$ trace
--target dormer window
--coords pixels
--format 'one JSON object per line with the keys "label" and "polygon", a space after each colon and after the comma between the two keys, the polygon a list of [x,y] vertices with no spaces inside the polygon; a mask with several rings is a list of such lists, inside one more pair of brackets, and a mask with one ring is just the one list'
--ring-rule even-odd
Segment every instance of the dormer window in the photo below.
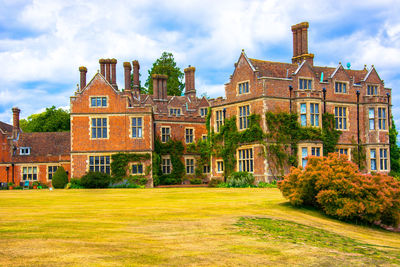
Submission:
{"label": "dormer window", "polygon": [[239,94],[244,94],[249,93],[249,82],[248,81],[244,82],[238,83],[238,94],[241,95]]}
{"label": "dormer window", "polygon": [[20,155],[30,155],[30,147],[20,147]]}
{"label": "dormer window", "polygon": [[173,108],[172,107],[169,111],[171,112],[169,113],[172,117],[172,115],[179,116],[181,115],[181,109]]}
{"label": "dormer window", "polygon": [[91,97],[91,107],[106,107],[107,105],[107,97]]}
{"label": "dormer window", "polygon": [[347,93],[347,87],[346,89],[347,84],[343,82],[335,82],[335,93]]}
{"label": "dormer window", "polygon": [[310,79],[299,79],[299,88],[300,90],[304,90],[306,89],[311,90],[312,88],[312,80]]}
{"label": "dormer window", "polygon": [[208,109],[209,108],[200,108],[200,113],[201,117],[205,117],[207,115]]}
{"label": "dormer window", "polygon": [[368,85],[367,88],[367,95],[378,95],[378,86],[374,85]]}

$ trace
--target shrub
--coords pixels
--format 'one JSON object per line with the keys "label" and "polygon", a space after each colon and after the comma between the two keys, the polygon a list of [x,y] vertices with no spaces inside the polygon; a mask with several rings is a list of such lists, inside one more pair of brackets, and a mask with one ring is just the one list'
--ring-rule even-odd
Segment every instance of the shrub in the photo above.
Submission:
{"label": "shrub", "polygon": [[253,185],[254,181],[255,180],[253,175],[251,173],[245,172],[234,172],[228,177],[227,182],[227,184],[231,187],[248,187]]}
{"label": "shrub", "polygon": [[212,178],[208,184],[208,187],[216,187],[221,183],[223,183],[223,181],[219,179],[213,178]]}
{"label": "shrub", "polygon": [[198,178],[192,178],[194,179],[190,179],[190,184],[202,184],[202,179]]}
{"label": "shrub", "polygon": [[289,199],[290,203],[296,206],[307,205],[311,205],[320,209],[326,214],[344,220],[356,221],[360,220],[371,223],[381,223],[387,225],[397,226],[400,222],[400,183],[390,176],[376,173],[370,174],[364,174],[360,173],[357,166],[353,163],[348,161],[346,156],[334,154],[329,154],[328,157],[309,157],[307,165],[305,169],[293,167],[290,172],[283,181],[279,182],[278,186],[284,196]]}
{"label": "shrub", "polygon": [[277,188],[277,186],[276,181],[274,181],[270,183],[264,182],[259,182],[257,186],[259,188]]}
{"label": "shrub", "polygon": [[111,181],[111,176],[105,173],[97,172],[88,172],[87,174],[81,177],[81,185],[85,188],[105,188],[109,186]]}
{"label": "shrub", "polygon": [[229,188],[230,187],[228,183],[222,182],[216,185],[218,186],[215,187],[220,188]]}
{"label": "shrub", "polygon": [[63,189],[66,185],[68,182],[68,176],[65,170],[61,165],[60,167],[58,167],[56,171],[53,175],[52,180],[52,184],[54,188],[56,188]]}

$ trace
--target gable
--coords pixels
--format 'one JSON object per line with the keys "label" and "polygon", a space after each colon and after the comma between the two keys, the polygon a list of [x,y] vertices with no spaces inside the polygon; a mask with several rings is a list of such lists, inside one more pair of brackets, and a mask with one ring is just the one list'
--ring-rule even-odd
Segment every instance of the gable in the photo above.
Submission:
{"label": "gable", "polygon": [[367,83],[383,84],[382,81],[379,76],[377,72],[373,66],[372,67],[365,77],[363,81]]}

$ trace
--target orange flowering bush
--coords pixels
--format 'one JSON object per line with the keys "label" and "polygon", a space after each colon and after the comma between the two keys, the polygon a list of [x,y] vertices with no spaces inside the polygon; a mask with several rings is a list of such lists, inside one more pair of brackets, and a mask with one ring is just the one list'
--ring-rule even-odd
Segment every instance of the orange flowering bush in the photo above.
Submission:
{"label": "orange flowering bush", "polygon": [[373,223],[380,223],[397,227],[400,223],[400,183],[392,177],[382,174],[362,174],[358,169],[357,165],[347,160],[347,156],[332,153],[325,157],[309,157],[307,165],[305,169],[292,167],[291,171],[282,181],[277,184],[282,193],[290,202],[293,206],[309,205],[314,206],[320,209],[328,215],[336,217],[343,220],[361,220]]}

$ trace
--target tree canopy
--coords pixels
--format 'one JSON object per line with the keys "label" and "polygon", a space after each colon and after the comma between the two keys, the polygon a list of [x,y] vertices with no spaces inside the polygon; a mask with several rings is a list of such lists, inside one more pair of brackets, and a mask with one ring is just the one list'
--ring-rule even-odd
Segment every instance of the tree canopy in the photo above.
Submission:
{"label": "tree canopy", "polygon": [[398,145],[397,144],[397,135],[398,133],[396,129],[395,123],[392,116],[391,121],[391,127],[389,128],[389,132],[390,152],[390,156],[391,172],[390,174],[394,176],[399,176],[400,174],[400,149]]}
{"label": "tree canopy", "polygon": [[20,126],[23,132],[55,132],[70,131],[70,116],[69,112],[64,110],[60,108],[58,110],[54,105],[50,108],[46,108],[46,111],[38,114],[34,114],[30,115],[27,119],[20,119]]}
{"label": "tree canopy", "polygon": [[175,61],[172,53],[163,52],[161,57],[154,62],[152,68],[148,72],[149,75],[146,81],[145,86],[148,94],[153,94],[153,83],[152,74],[161,74],[168,75],[167,84],[167,95],[178,95],[178,96],[182,95],[185,85],[183,81],[184,74],[177,65]]}

